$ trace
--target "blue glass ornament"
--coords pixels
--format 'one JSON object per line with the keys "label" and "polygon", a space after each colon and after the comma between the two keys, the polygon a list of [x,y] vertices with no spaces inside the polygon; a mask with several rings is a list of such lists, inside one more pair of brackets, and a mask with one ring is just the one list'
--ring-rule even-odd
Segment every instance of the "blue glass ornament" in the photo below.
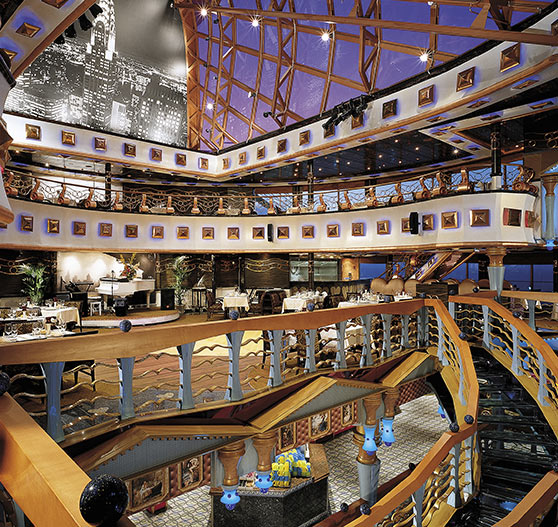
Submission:
{"label": "blue glass ornament", "polygon": [[313,311],[315,308],[315,304],[313,303],[308,303],[307,306],[307,311]]}
{"label": "blue glass ornament", "polygon": [[382,420],[382,427],[383,425],[382,434],[382,440],[385,446],[389,447],[395,442],[395,438],[393,432],[393,424],[394,418],[387,418],[383,417]]}
{"label": "blue glass ornament", "polygon": [[368,455],[372,455],[373,453],[377,451],[377,446],[374,439],[376,427],[363,426],[365,432],[364,439],[363,449]]}
{"label": "blue glass ornament", "polygon": [[232,511],[240,500],[240,498],[237,493],[236,490],[237,487],[229,487],[223,486],[223,494],[220,500],[225,506],[227,510]]}
{"label": "blue glass ornament", "polygon": [[132,324],[130,320],[124,319],[125,320],[121,320],[119,324],[119,328],[124,332],[129,332],[132,328]]}
{"label": "blue glass ornament", "polygon": [[268,490],[273,484],[271,477],[271,472],[269,471],[256,472],[256,477],[255,486],[260,489],[261,493],[267,493]]}
{"label": "blue glass ornament", "polygon": [[236,310],[231,310],[229,313],[229,318],[232,320],[236,320],[238,319],[240,315],[238,311]]}
{"label": "blue glass ornament", "polygon": [[445,412],[443,408],[440,403],[438,410],[438,413],[442,419],[445,419],[446,417]]}

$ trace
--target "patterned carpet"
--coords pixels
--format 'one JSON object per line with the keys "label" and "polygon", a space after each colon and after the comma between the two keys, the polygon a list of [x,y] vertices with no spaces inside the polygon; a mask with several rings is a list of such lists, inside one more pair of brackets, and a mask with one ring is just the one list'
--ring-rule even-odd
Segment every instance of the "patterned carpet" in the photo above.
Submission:
{"label": "patterned carpet", "polygon": [[[380,484],[384,483],[408,468],[409,463],[418,464],[434,443],[448,427],[447,421],[441,419],[437,413],[438,404],[435,396],[427,395],[401,406],[401,413],[395,417],[394,431],[397,441],[390,447],[381,446],[377,454],[381,461]],[[330,470],[329,481],[329,489],[330,507],[332,512],[338,511],[342,502],[351,503],[359,498],[358,476],[355,460],[358,448],[352,443],[352,432],[346,432],[329,441],[325,445]],[[129,518],[139,527],[209,527],[211,506],[208,486],[204,486],[169,501],[166,511],[153,515],[142,511]]]}

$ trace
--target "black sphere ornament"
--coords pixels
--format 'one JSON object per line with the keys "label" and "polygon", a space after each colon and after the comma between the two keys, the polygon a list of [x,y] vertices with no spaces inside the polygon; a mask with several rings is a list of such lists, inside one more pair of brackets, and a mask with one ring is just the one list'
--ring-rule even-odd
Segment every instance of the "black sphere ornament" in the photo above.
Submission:
{"label": "black sphere ornament", "polygon": [[240,314],[239,313],[237,310],[231,310],[229,313],[229,318],[232,320],[238,320]]}
{"label": "black sphere ornament", "polygon": [[467,335],[463,332],[461,332],[459,336],[460,339],[463,340],[467,340]]}
{"label": "black sphere ornament", "polygon": [[415,464],[411,462],[410,464],[409,462],[409,468],[411,471],[415,469],[416,467],[416,465]]}
{"label": "black sphere ornament", "polygon": [[480,288],[475,286],[472,291],[474,292],[472,293],[478,293],[480,289],[478,289]]}
{"label": "black sphere ornament", "polygon": [[465,414],[464,420],[466,424],[470,425],[474,423],[474,418],[472,415],[468,414],[466,416]]}
{"label": "black sphere ornament", "polygon": [[124,332],[129,332],[132,328],[132,324],[130,320],[126,319],[122,320],[121,320],[119,324],[119,328]]}
{"label": "black sphere ornament", "polygon": [[4,372],[0,372],[0,396],[7,392],[10,386],[10,379],[9,375]]}
{"label": "black sphere ornament", "polygon": [[313,311],[315,308],[315,304],[313,303],[308,303],[307,306],[307,311]]}
{"label": "black sphere ornament", "polygon": [[344,502],[340,504],[340,511],[343,512],[347,512],[349,508],[348,504]]}
{"label": "black sphere ornament", "polygon": [[554,461],[552,464],[552,469],[554,472],[558,472],[558,461]]}
{"label": "black sphere ornament", "polygon": [[514,311],[513,314],[514,317],[517,318],[521,318],[521,312],[518,311]]}
{"label": "black sphere ornament", "polygon": [[456,433],[459,432],[459,428],[460,429],[458,424],[454,422],[452,422],[449,427],[449,428],[452,433]]}
{"label": "black sphere ornament", "polygon": [[369,515],[371,514],[371,510],[369,505],[368,503],[364,503],[360,505],[360,511],[362,515]]}
{"label": "black sphere ornament", "polygon": [[94,525],[109,525],[117,522],[126,510],[128,502],[128,493],[125,483],[120,479],[110,475],[101,475],[93,479],[87,484],[82,493],[80,499],[80,511],[85,521]]}

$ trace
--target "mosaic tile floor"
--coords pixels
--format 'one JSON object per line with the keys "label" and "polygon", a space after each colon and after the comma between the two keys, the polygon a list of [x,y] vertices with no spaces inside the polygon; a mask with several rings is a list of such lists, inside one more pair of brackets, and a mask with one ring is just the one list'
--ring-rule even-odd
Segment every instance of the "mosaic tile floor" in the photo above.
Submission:
{"label": "mosaic tile floor", "polygon": [[[401,407],[401,413],[395,417],[394,431],[397,441],[390,447],[380,446],[378,456],[381,461],[380,484],[384,483],[408,468],[409,463],[418,464],[434,443],[448,427],[447,421],[441,419],[437,413],[438,404],[435,396],[429,395],[410,402]],[[325,444],[327,456],[330,467],[329,486],[330,507],[333,513],[338,510],[342,502],[351,503],[359,498],[358,475],[355,460],[358,448],[352,442],[352,432],[339,435]],[[209,486],[204,486],[177,497],[169,501],[166,511],[153,515],[143,512],[133,515],[129,518],[139,527],[210,527],[210,507]]]}

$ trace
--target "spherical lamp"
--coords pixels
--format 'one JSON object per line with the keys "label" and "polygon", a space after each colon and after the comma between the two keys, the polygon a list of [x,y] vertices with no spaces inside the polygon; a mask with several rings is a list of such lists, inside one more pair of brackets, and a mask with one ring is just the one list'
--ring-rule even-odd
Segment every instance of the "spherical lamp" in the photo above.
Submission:
{"label": "spherical lamp", "polygon": [[105,525],[116,523],[124,513],[128,504],[128,492],[125,483],[120,479],[110,475],[102,475],[94,478],[87,484],[82,493],[80,499],[80,511],[85,521],[95,525]]}

